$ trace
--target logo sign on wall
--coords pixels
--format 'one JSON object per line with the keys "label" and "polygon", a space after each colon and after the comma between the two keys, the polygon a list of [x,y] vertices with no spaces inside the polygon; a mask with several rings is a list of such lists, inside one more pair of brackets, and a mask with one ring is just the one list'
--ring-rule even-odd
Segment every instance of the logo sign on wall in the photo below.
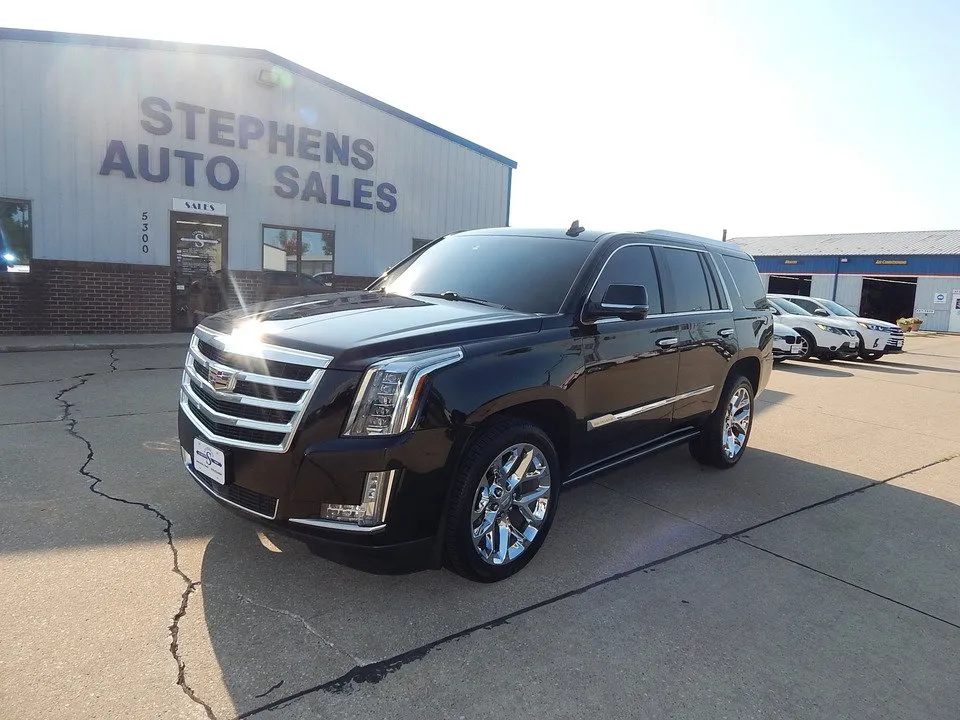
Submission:
{"label": "logo sign on wall", "polygon": [[[140,101],[141,129],[158,140],[129,146],[121,139],[109,139],[98,174],[107,176],[117,173],[128,179],[162,184],[172,179],[192,188],[205,179],[208,186],[219,191],[230,192],[241,183],[241,164],[234,157],[256,155],[274,165],[272,191],[279,198],[393,214],[398,208],[398,187],[391,182],[378,182],[377,145],[369,138],[272,119],[157,97],[146,97]],[[253,187],[270,186],[269,176],[249,179]],[[222,146],[224,154],[209,156],[209,146]],[[181,139],[192,142],[193,148],[175,146]]]}
{"label": "logo sign on wall", "polygon": [[172,203],[172,209],[178,211],[199,214],[222,216],[227,216],[227,207],[225,203],[219,203],[191,200],[180,198],[173,198]]}
{"label": "logo sign on wall", "polygon": [[935,304],[946,304],[947,300],[946,293],[939,292],[935,294],[934,301]]}

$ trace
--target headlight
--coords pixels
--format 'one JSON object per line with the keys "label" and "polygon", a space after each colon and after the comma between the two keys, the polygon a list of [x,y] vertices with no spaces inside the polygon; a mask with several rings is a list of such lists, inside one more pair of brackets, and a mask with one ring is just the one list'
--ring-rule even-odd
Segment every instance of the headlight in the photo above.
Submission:
{"label": "headlight", "polygon": [[459,348],[446,348],[390,358],[371,366],[365,373],[343,432],[344,436],[382,436],[397,435],[409,429],[414,417],[428,374],[438,369],[457,362],[463,358],[463,351]]}
{"label": "headlight", "polygon": [[858,325],[864,328],[868,329],[872,331],[885,331],[886,329],[880,325],[864,322],[858,322]]}

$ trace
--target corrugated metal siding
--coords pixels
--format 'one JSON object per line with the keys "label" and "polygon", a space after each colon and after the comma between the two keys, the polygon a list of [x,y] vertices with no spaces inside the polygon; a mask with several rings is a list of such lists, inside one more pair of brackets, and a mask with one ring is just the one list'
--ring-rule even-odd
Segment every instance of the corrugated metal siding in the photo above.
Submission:
{"label": "corrugated metal siding", "polygon": [[838,277],[837,286],[836,302],[847,307],[856,313],[860,313],[860,308],[863,280],[862,276],[846,276],[842,275]]}
{"label": "corrugated metal siding", "polygon": [[834,282],[834,276],[824,275],[813,275],[811,279],[811,287],[810,296],[832,299]]}
{"label": "corrugated metal siding", "polygon": [[729,240],[753,255],[781,256],[798,255],[812,256],[821,255],[955,255],[960,254],[960,230],[940,231],[915,231],[785,236],[744,237]]}
{"label": "corrugated metal siding", "polygon": [[[267,88],[255,83],[256,73],[267,65],[261,60],[203,54],[0,40],[0,196],[33,200],[35,258],[169,265],[169,215],[173,197],[226,204],[229,221],[228,263],[231,269],[260,269],[262,262],[260,223],[334,230],[336,234],[335,273],[351,275],[375,275],[410,252],[412,237],[433,238],[452,230],[504,225],[508,166],[307,78],[293,75],[288,87]],[[267,152],[266,132],[246,150],[209,143],[206,135],[211,108],[322,130],[321,153],[327,131],[373,141],[375,165],[367,171],[294,157]],[[391,213],[279,197],[274,191],[274,170],[284,164],[298,168],[301,192],[310,170],[320,172],[329,201],[333,173],[341,177],[341,196],[351,196],[354,177],[374,181],[373,204],[378,183],[389,182],[398,187],[398,209]],[[147,144],[155,172],[161,147],[170,148],[170,179],[159,184],[121,174],[98,175],[110,140],[122,140],[136,172],[138,143]],[[140,100],[150,95],[204,106],[209,112],[198,117],[196,140],[186,139],[183,113],[173,109],[173,132],[158,137],[141,128]],[[240,183],[230,191],[220,191],[208,185],[203,164],[216,154],[231,157],[240,168]],[[205,161],[197,164],[195,187],[185,185],[182,161],[171,154],[176,149],[203,153]],[[141,253],[140,216],[145,210],[151,214],[149,252]]]}
{"label": "corrugated metal siding", "polygon": [[[924,320],[922,330],[941,331],[948,331],[949,326],[952,297],[953,290],[960,290],[960,278],[954,277],[928,277],[918,278],[914,315]],[[943,292],[946,296],[946,304],[934,304],[935,294]],[[935,310],[933,315],[920,314],[919,310]]]}

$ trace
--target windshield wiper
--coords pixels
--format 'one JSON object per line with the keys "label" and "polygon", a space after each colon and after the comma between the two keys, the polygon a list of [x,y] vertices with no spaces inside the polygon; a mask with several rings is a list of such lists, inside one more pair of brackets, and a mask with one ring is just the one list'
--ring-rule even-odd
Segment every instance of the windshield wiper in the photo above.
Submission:
{"label": "windshield wiper", "polygon": [[415,296],[438,298],[453,301],[461,301],[507,310],[511,309],[504,305],[481,299],[462,295],[454,291],[445,291],[441,293],[414,293]]}

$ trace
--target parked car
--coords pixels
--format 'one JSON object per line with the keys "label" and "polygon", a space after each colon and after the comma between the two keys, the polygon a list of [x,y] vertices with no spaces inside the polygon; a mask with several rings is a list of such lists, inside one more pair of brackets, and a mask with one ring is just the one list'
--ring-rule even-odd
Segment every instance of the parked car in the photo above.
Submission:
{"label": "parked car", "polygon": [[303,291],[303,294],[311,294],[319,292],[324,292],[324,288],[328,286],[323,280],[314,276],[293,271],[275,270],[264,270],[261,275],[261,281],[264,287],[281,288],[296,288]]}
{"label": "parked car", "polygon": [[876,319],[861,317],[845,306],[827,299],[790,295],[775,295],[772,297],[781,297],[801,307],[816,316],[829,317],[857,334],[859,340],[858,355],[862,360],[873,361],[880,359],[884,354],[903,352],[904,331],[896,324]]}
{"label": "parked car", "polygon": [[800,335],[801,351],[797,359],[808,360],[814,357],[827,362],[840,358],[851,358],[856,357],[858,346],[856,333],[844,327],[834,320],[818,317],[790,301],[775,295],[767,295],[776,322],[789,326]]}
{"label": "parked car", "polygon": [[778,363],[790,358],[799,359],[803,351],[803,346],[800,335],[790,327],[778,322],[774,322],[773,341],[773,351],[774,363]]}
{"label": "parked car", "polygon": [[189,348],[179,397],[179,436],[185,467],[202,489],[228,508],[307,541],[319,552],[386,557],[381,567],[446,566],[476,581],[498,581],[520,570],[540,549],[555,517],[561,488],[675,445],[686,444],[697,462],[729,469],[743,458],[755,418],[755,397],[765,389],[773,363],[773,320],[754,259],[731,245],[687,236],[586,231],[576,223],[568,230],[486,229],[451,234],[398,264],[363,291],[270,302],[216,314],[197,327]]}

